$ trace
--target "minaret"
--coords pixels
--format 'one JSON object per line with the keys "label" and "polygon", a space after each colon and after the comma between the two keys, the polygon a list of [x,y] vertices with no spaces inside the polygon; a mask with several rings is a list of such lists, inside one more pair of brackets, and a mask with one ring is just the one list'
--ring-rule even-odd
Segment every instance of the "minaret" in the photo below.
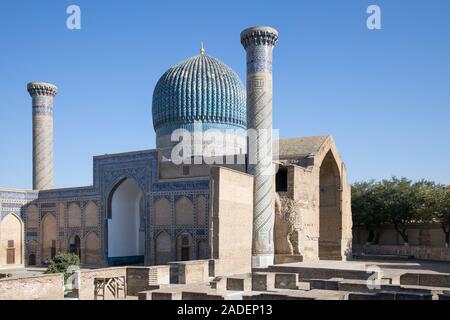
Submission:
{"label": "minaret", "polygon": [[57,93],[57,87],[53,84],[42,82],[32,82],[28,84],[27,89],[32,99],[33,129],[33,190],[44,190],[53,188],[53,100]]}
{"label": "minaret", "polygon": [[257,268],[263,268],[274,263],[274,241],[273,237],[274,217],[274,177],[272,147],[272,51],[278,39],[278,32],[270,27],[254,27],[244,30],[241,34],[241,42],[247,52],[247,126],[249,130],[248,156],[249,158],[248,173],[254,175],[254,205],[253,248],[252,267]]}

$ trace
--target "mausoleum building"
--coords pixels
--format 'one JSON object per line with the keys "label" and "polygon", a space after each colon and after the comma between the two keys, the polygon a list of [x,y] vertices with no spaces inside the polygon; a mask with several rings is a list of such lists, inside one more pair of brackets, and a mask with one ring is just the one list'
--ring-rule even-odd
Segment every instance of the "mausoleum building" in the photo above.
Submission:
{"label": "mausoleum building", "polygon": [[[0,189],[0,268],[11,268],[43,264],[60,252],[72,252],[80,256],[82,264],[93,266],[138,265],[158,265],[176,261],[219,259],[233,263],[227,252],[242,251],[242,261],[234,258],[234,263],[250,267],[263,267],[271,264],[294,261],[345,260],[351,251],[352,226],[350,198],[351,194],[344,163],[331,135],[273,140],[271,135],[257,134],[254,138],[259,144],[269,146],[263,156],[253,163],[249,159],[252,151],[246,129],[272,129],[272,52],[278,40],[278,32],[269,26],[246,29],[240,37],[247,54],[247,87],[231,68],[221,61],[206,54],[203,47],[199,55],[187,59],[171,67],[162,76],[154,89],[152,106],[153,126],[156,133],[155,149],[97,156],[93,157],[93,180],[90,186],[59,189],[53,186],[53,108],[57,107],[57,87],[52,84],[36,81],[27,85],[32,101],[33,131],[33,190]],[[196,134],[209,131],[221,134],[232,143],[197,161],[198,153],[179,153],[184,163],[176,163],[172,157],[178,141],[173,141],[173,133],[180,129],[189,134],[193,150],[210,150],[216,140],[196,142]],[[273,112],[283,112],[282,106],[274,105]],[[217,162],[209,163],[208,158],[214,158]],[[263,174],[270,169],[274,174]],[[236,239],[235,228],[240,228]]]}

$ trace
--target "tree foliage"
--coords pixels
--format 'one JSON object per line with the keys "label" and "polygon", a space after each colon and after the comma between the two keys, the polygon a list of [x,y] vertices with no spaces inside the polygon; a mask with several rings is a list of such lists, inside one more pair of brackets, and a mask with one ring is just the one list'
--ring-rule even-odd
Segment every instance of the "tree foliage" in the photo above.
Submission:
{"label": "tree foliage", "polygon": [[61,254],[57,254],[54,258],[50,260],[49,265],[45,273],[49,274],[56,273],[64,273],[64,277],[66,281],[70,276],[71,276],[72,272],[68,272],[68,268],[71,266],[78,266],[80,265],[80,261],[79,257],[75,254],[71,253],[59,253]]}
{"label": "tree foliage", "polygon": [[368,242],[373,243],[377,243],[379,232],[382,226],[388,224],[392,225],[402,238],[406,245],[409,242],[407,230],[410,223],[440,223],[446,235],[446,241],[448,245],[450,234],[450,188],[433,182],[424,180],[416,182],[403,178],[398,178],[394,177],[389,180],[362,182],[357,183],[352,186],[352,207],[354,224],[358,226],[364,226],[369,232]]}

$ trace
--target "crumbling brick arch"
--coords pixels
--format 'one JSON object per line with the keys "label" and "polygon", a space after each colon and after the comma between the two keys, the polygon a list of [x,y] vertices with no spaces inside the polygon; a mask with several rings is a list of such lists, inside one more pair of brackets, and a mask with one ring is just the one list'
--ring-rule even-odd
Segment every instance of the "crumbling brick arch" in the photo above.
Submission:
{"label": "crumbling brick arch", "polygon": [[342,193],[341,178],[340,171],[336,160],[331,150],[325,156],[320,166],[319,187],[319,202],[320,206],[319,213],[319,258],[323,260],[342,260],[341,250],[342,232],[341,191]]}

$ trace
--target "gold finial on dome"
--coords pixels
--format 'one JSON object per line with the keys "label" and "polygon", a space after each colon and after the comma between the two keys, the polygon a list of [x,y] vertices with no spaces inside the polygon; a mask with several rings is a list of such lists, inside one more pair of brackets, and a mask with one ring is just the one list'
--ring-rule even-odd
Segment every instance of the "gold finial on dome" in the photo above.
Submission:
{"label": "gold finial on dome", "polygon": [[205,55],[205,50],[203,44],[203,42],[201,42],[200,55],[203,55],[201,56]]}

